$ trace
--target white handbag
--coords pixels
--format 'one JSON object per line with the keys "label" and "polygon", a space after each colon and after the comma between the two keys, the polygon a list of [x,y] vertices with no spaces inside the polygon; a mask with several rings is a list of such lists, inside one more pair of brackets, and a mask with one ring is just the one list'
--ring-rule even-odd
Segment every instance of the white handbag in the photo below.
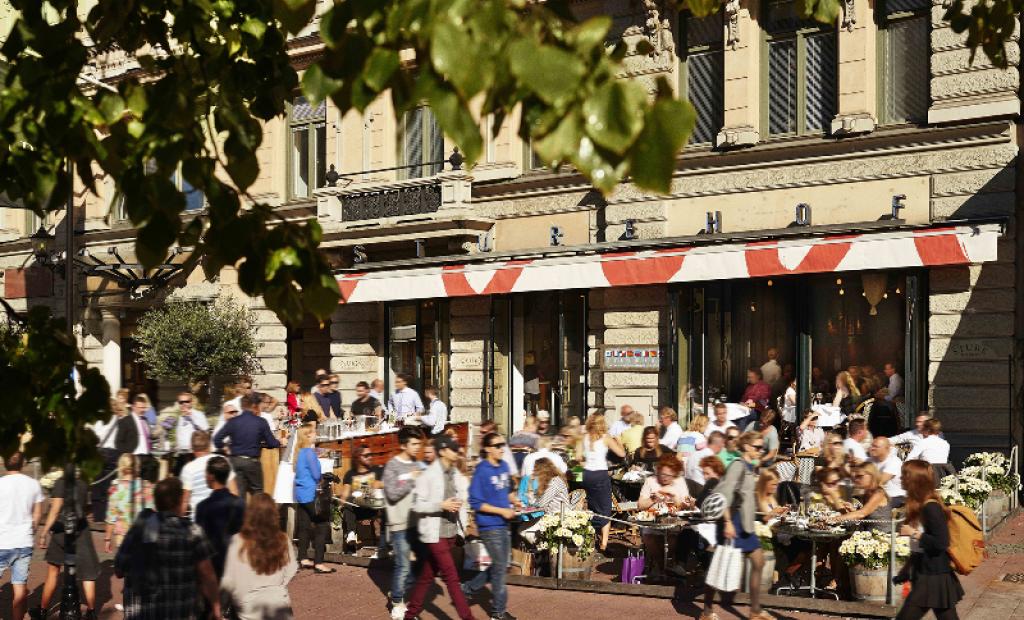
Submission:
{"label": "white handbag", "polygon": [[732,592],[740,589],[743,573],[743,552],[732,545],[731,541],[716,547],[706,578],[707,585],[721,592]]}

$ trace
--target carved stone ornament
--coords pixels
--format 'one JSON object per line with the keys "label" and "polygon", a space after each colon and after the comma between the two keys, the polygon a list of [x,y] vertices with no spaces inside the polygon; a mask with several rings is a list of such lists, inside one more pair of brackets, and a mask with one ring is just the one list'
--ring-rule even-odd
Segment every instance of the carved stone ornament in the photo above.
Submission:
{"label": "carved stone ornament", "polygon": [[843,13],[841,27],[849,32],[853,30],[856,22],[855,9],[855,0],[843,0]]}
{"label": "carved stone ornament", "polygon": [[734,50],[740,39],[739,34],[739,13],[740,5],[739,0],[727,0],[724,9],[726,19],[727,31],[727,44]]}

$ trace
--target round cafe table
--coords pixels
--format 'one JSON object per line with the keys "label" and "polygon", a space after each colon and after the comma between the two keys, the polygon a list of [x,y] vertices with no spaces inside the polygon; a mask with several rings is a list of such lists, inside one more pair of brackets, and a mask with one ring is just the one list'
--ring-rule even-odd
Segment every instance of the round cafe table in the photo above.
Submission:
{"label": "round cafe table", "polygon": [[819,542],[827,542],[848,537],[851,534],[847,531],[837,532],[827,530],[805,529],[789,525],[785,525],[778,528],[778,532],[811,541],[810,580],[809,585],[800,587],[784,586],[777,589],[776,594],[786,591],[792,592],[807,591],[812,599],[819,593],[834,597],[838,602],[839,596],[836,592],[822,588],[818,588],[816,584],[817,552],[817,546]]}

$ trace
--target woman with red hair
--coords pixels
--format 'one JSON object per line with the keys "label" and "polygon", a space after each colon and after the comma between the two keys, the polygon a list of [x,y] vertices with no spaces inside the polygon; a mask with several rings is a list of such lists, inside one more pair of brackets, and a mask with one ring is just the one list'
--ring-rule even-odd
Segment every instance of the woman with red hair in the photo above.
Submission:
{"label": "woman with red hair", "polygon": [[238,620],[262,620],[268,618],[276,620],[290,620],[293,616],[287,585],[298,571],[295,552],[287,536],[280,528],[277,503],[265,493],[255,493],[246,507],[242,529],[232,539],[226,555],[225,569],[220,587],[233,601]]}
{"label": "woman with red hair", "polygon": [[[655,475],[648,477],[643,486],[638,501],[638,508],[642,510],[666,508],[670,512],[692,507],[695,503],[688,490],[685,480],[681,475],[683,466],[673,453],[670,452],[659,458],[655,466]],[[651,577],[657,576],[663,572],[664,555],[661,535],[644,527],[641,531],[646,554],[652,561]]]}
{"label": "woman with red hair", "polygon": [[903,464],[901,472],[902,487],[907,491],[905,523],[900,530],[901,535],[910,537],[911,553],[910,560],[894,581],[901,583],[909,580],[913,586],[898,615],[896,620],[918,620],[932,610],[937,620],[957,620],[956,604],[964,597],[964,591],[951,567],[951,561],[948,551],[950,540],[948,522],[951,515],[936,491],[932,466],[924,460],[910,460]]}

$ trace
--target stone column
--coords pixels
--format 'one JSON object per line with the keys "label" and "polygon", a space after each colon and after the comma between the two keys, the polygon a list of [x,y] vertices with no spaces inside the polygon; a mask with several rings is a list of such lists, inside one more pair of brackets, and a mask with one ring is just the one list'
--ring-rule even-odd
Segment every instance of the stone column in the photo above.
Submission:
{"label": "stone column", "polygon": [[759,141],[760,119],[760,57],[761,43],[759,25],[752,17],[761,9],[758,0],[728,0],[723,8],[725,33],[724,70],[725,75],[724,94],[724,126],[715,139],[715,145],[720,148],[731,148],[755,145]]}
{"label": "stone column", "polygon": [[286,372],[287,366],[286,354],[287,342],[287,329],[278,319],[275,313],[266,307],[261,298],[253,298],[250,302],[250,309],[255,315],[257,328],[256,333],[256,338],[262,345],[257,355],[263,370],[262,374],[253,377],[254,388],[262,392],[274,393],[277,397],[281,397],[287,382]]}
{"label": "stone column", "polygon": [[844,0],[837,41],[838,53],[838,112],[831,124],[831,134],[837,136],[853,135],[873,131],[877,123],[877,61],[876,44],[877,30],[872,14],[873,6],[864,0]]}
{"label": "stone column", "polygon": [[101,340],[103,353],[102,358],[102,372],[109,385],[112,394],[121,388],[122,378],[121,353],[121,324],[118,315],[112,310],[101,310]]}
{"label": "stone column", "polygon": [[[467,297],[451,299],[450,304],[451,355],[450,360],[450,395],[451,421],[456,422],[479,422],[483,417],[485,399],[484,394],[485,347],[488,338],[491,297]],[[496,420],[503,428],[508,420]]]}
{"label": "stone column", "polygon": [[355,398],[355,384],[361,381],[371,382],[376,378],[384,378],[378,374],[379,363],[382,359],[384,349],[381,340],[381,326],[382,304],[371,303],[341,304],[331,317],[330,371],[339,375],[343,406],[347,407]]}

